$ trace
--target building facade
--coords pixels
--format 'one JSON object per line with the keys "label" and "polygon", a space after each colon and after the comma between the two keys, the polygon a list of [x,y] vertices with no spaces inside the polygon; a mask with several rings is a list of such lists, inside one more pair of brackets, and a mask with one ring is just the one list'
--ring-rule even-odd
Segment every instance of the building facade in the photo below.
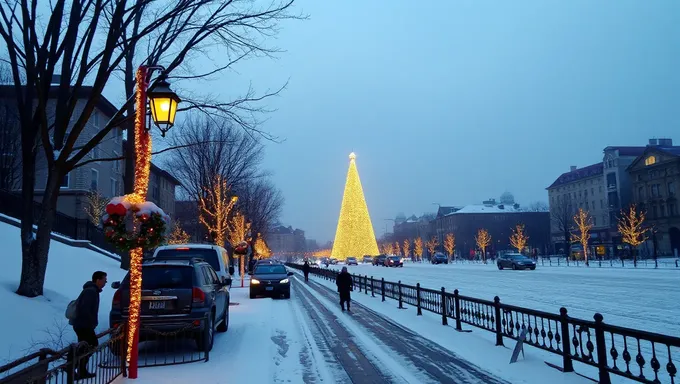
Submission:
{"label": "building facade", "polygon": [[299,229],[294,229],[290,226],[279,225],[273,228],[270,232],[265,235],[265,240],[274,255],[278,254],[301,253],[306,252],[306,240],[304,231]]}
{"label": "building facade", "polygon": [[627,171],[633,184],[632,193],[633,201],[641,211],[646,212],[646,219],[647,227],[652,229],[647,244],[643,245],[643,252],[652,253],[656,247],[657,255],[680,255],[680,211],[677,198],[680,185],[680,147],[673,147],[671,142],[664,141],[663,145],[651,145],[628,167]]}
{"label": "building facade", "polygon": [[176,213],[176,197],[175,199],[176,187],[180,185],[180,183],[174,176],[152,163],[150,171],[149,186],[147,196],[147,200],[153,202],[172,218]]}

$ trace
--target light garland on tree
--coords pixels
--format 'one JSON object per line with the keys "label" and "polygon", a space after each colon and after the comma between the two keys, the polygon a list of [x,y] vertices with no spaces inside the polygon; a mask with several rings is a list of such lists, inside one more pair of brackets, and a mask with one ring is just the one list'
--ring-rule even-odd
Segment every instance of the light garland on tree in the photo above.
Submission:
{"label": "light garland on tree", "polygon": [[350,160],[336,233],[332,251],[332,257],[339,259],[345,259],[350,256],[360,257],[364,255],[377,255],[379,252],[372,223],[370,217],[356,165],[356,154],[350,153]]}
{"label": "light garland on tree", "polygon": [[510,237],[510,242],[513,247],[517,248],[518,252],[522,253],[525,248],[528,241],[529,237],[524,231],[524,224],[517,224],[513,231],[512,235]]}

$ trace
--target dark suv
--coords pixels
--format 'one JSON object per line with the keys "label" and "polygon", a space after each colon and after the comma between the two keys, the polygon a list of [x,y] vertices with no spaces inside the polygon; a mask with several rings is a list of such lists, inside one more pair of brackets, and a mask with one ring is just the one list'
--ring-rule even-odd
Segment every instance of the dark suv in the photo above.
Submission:
{"label": "dark suv", "polygon": [[432,257],[431,262],[433,264],[448,264],[448,260],[447,256],[441,253],[437,253]]}
{"label": "dark suv", "polygon": [[[229,324],[229,286],[232,280],[221,281],[212,267],[201,259],[194,258],[182,259],[174,256],[165,260],[157,258],[150,262],[145,262],[142,267],[142,288],[140,341],[153,337],[154,332],[171,332],[181,330],[192,324],[196,326],[195,332],[189,336],[195,340],[199,350],[208,351],[212,349],[215,331],[226,332]],[[112,282],[111,287],[117,289],[112,300],[112,308],[110,312],[110,327],[116,327],[128,319],[130,298],[129,272],[122,282]],[[208,326],[207,342],[202,332]],[[207,322],[200,321],[207,317]]]}
{"label": "dark suv", "polygon": [[373,265],[378,266],[383,266],[386,258],[388,256],[384,255],[378,255],[373,258]]}

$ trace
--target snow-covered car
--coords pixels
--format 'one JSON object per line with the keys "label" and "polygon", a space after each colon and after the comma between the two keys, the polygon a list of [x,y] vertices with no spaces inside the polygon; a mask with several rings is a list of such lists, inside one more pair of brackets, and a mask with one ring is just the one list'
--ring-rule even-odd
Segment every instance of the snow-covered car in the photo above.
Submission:
{"label": "snow-covered car", "polygon": [[369,255],[364,255],[362,261],[362,263],[366,264],[367,263],[373,263],[373,257]]}
{"label": "snow-covered car", "polygon": [[358,265],[358,262],[356,257],[347,257],[346,261],[345,262],[346,265]]}
{"label": "snow-covered car", "polygon": [[175,257],[183,259],[192,258],[200,258],[209,263],[223,283],[227,279],[231,280],[231,275],[234,271],[230,264],[227,251],[222,247],[216,245],[202,244],[183,244],[179,245],[170,245],[157,247],[151,259],[167,259]]}
{"label": "snow-covered car", "polygon": [[524,269],[536,270],[536,265],[535,261],[521,254],[517,253],[510,253],[499,256],[497,260],[497,266],[499,270],[506,268],[510,268],[514,270]]}

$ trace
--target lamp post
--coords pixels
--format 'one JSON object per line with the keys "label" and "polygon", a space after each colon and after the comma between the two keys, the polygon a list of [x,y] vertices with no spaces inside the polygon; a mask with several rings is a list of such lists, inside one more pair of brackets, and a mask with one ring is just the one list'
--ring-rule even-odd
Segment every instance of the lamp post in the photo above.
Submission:
{"label": "lamp post", "polygon": [[[150,171],[152,142],[146,122],[148,100],[153,121],[161,131],[163,136],[174,124],[177,105],[181,101],[177,95],[170,90],[166,77],[162,72],[165,68],[158,66],[147,66],[141,65],[136,72],[135,119],[135,140],[134,144],[135,158],[134,186],[133,193],[125,196],[125,200],[134,204],[146,203]],[[138,247],[130,250],[130,297],[127,336],[127,345],[128,375],[129,379],[136,379],[138,367],[138,349],[141,303],[142,267],[143,247]],[[161,70],[161,75],[149,90],[148,88],[150,78],[154,70]]]}

